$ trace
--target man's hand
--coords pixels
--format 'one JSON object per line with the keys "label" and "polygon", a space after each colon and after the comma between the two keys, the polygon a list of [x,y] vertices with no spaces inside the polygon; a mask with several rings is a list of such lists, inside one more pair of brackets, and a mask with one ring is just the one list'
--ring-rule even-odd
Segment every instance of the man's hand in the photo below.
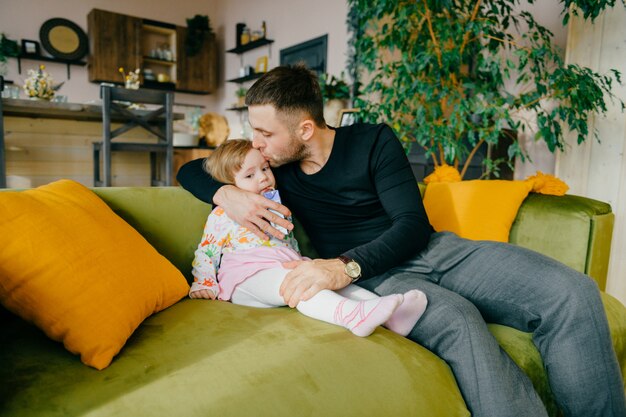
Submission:
{"label": "man's hand", "polygon": [[261,195],[242,190],[232,185],[225,185],[218,190],[215,195],[213,201],[222,208],[230,218],[249,230],[262,239],[267,240],[267,233],[279,239],[284,239],[284,234],[275,228],[271,226],[270,222],[283,227],[289,231],[293,229],[293,224],[284,218],[268,210],[272,209],[282,214],[286,217],[291,215],[290,211],[284,206],[268,199]]}
{"label": "man's hand", "polygon": [[344,263],[337,259],[317,259],[313,260],[294,261],[283,263],[283,268],[292,269],[286,276],[280,288],[279,293],[290,307],[293,308],[301,301],[306,301],[323,289],[335,290],[343,288],[350,284],[351,280],[344,272]]}

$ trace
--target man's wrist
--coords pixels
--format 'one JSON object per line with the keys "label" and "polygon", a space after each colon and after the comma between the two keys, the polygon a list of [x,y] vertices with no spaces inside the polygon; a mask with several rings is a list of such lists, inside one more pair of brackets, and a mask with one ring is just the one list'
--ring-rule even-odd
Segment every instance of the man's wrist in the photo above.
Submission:
{"label": "man's wrist", "polygon": [[225,201],[226,197],[224,194],[228,191],[228,187],[233,187],[233,186],[229,184],[225,184],[218,189],[214,195],[213,199],[213,203],[217,206],[223,206]]}
{"label": "man's wrist", "polygon": [[362,270],[360,264],[355,260],[344,255],[340,255],[337,259],[339,259],[344,265],[344,274],[350,279],[350,283],[354,283],[360,279],[362,275]]}

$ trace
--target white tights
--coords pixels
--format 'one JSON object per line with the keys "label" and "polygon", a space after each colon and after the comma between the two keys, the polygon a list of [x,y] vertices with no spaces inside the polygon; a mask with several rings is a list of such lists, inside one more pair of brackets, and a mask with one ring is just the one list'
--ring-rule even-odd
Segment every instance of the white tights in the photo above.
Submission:
{"label": "white tights", "polygon": [[[350,285],[338,291],[323,290],[308,300],[299,302],[296,308],[303,314],[309,317],[329,323],[343,326],[359,336],[366,336],[372,333],[377,326],[384,324],[393,331],[405,335],[409,332],[422,314],[426,306],[426,299],[424,294],[416,290],[403,295],[397,294],[381,297],[369,291],[355,285]],[[236,286],[231,298],[232,303],[247,306],[265,308],[285,306],[285,301],[279,294],[279,290],[286,274],[290,271],[281,267],[277,267],[258,272]]]}

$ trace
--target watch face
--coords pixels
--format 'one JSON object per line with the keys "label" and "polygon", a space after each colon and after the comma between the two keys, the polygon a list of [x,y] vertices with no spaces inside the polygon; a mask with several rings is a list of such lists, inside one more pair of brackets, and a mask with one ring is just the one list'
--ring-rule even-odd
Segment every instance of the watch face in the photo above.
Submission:
{"label": "watch face", "polygon": [[361,274],[361,269],[360,265],[356,262],[354,261],[350,261],[352,262],[347,263],[345,267],[345,270],[348,276],[354,279],[354,278],[358,278]]}

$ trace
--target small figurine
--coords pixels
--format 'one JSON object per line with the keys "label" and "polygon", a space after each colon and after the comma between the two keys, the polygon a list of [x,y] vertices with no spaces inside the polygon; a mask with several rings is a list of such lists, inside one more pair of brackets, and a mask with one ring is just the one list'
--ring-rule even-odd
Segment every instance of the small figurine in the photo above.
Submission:
{"label": "small figurine", "polygon": [[130,89],[140,89],[140,80],[139,76],[140,70],[138,67],[135,71],[131,71],[125,74],[123,67],[120,67],[118,71],[124,76],[125,88]]}

